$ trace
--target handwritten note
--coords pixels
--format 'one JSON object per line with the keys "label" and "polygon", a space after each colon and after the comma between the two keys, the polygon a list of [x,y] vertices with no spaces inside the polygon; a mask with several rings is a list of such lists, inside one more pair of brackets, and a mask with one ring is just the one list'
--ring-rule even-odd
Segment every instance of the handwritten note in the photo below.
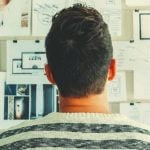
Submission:
{"label": "handwritten note", "polygon": [[117,69],[120,70],[145,70],[150,69],[150,46],[149,42],[140,42],[142,41],[134,42],[129,42],[125,41],[127,42],[113,42],[114,54],[114,58],[116,58],[117,62]]}

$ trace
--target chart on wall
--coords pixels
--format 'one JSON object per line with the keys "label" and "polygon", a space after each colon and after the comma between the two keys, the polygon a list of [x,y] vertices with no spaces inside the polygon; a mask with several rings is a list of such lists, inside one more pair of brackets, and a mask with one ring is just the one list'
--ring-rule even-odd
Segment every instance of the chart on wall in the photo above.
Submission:
{"label": "chart on wall", "polygon": [[51,22],[52,18],[53,15],[60,10],[65,7],[65,0],[47,0],[49,1],[45,0],[33,0],[32,11],[32,35],[37,36],[46,36],[46,35],[48,32],[51,26]]}
{"label": "chart on wall", "polygon": [[1,2],[0,9],[0,36],[15,36],[30,35],[30,28],[31,12],[30,14],[31,8],[31,0],[4,0]]}
{"label": "chart on wall", "polygon": [[7,83],[15,84],[13,83],[22,84],[44,84],[49,83],[45,75],[44,69],[44,65],[47,63],[44,45],[44,40],[37,41],[33,40],[19,40],[17,41],[7,41]]}

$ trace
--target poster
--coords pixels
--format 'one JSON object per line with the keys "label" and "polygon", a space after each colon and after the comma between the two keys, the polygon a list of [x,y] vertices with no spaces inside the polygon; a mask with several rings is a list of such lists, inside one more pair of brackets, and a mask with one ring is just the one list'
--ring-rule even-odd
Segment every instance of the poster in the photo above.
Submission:
{"label": "poster", "polygon": [[33,40],[23,40],[13,41],[9,40],[11,41],[7,41],[7,83],[12,84],[50,84],[46,77],[44,68],[46,63],[47,63],[46,54],[44,46],[44,40],[37,41]]}
{"label": "poster", "polygon": [[46,35],[48,32],[51,26],[52,16],[57,12],[63,8],[65,7],[65,0],[47,0],[49,1],[45,0],[33,0],[32,9],[32,35],[35,36],[46,36]]}
{"label": "poster", "polygon": [[30,14],[31,8],[31,0],[1,0],[0,11],[0,36],[19,36],[30,35],[30,28],[31,12]]}

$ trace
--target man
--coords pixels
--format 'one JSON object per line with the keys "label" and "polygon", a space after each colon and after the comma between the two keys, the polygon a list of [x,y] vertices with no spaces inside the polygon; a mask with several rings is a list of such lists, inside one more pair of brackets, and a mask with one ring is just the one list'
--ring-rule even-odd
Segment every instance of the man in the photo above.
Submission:
{"label": "man", "polygon": [[46,49],[48,64],[45,68],[47,76],[50,82],[57,85],[60,93],[60,113],[53,113],[42,118],[30,122],[26,122],[18,126],[3,132],[0,135],[0,149],[28,149],[32,148],[39,149],[84,149],[150,149],[150,128],[144,125],[135,122],[117,114],[110,114],[107,98],[107,94],[106,89],[108,80],[112,80],[115,75],[115,61],[112,57],[112,44],[108,28],[102,17],[95,9],[84,6],[80,4],[77,4],[72,7],[64,9],[54,16],[52,20],[52,26],[46,38]]}

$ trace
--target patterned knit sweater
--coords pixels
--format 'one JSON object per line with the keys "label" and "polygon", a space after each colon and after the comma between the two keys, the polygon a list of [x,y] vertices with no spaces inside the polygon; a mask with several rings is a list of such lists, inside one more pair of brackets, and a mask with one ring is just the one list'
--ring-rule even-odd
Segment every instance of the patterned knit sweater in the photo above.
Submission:
{"label": "patterned knit sweater", "polygon": [[78,149],[133,149],[150,150],[150,127],[138,123],[118,114],[109,114],[87,113],[52,113],[39,119],[31,121],[27,121],[17,126],[4,131],[0,131],[0,150],[25,150],[23,149],[32,150],[40,150],[42,149],[47,150],[51,149],[53,150],[58,149],[56,150],[65,149],[71,150]]}

